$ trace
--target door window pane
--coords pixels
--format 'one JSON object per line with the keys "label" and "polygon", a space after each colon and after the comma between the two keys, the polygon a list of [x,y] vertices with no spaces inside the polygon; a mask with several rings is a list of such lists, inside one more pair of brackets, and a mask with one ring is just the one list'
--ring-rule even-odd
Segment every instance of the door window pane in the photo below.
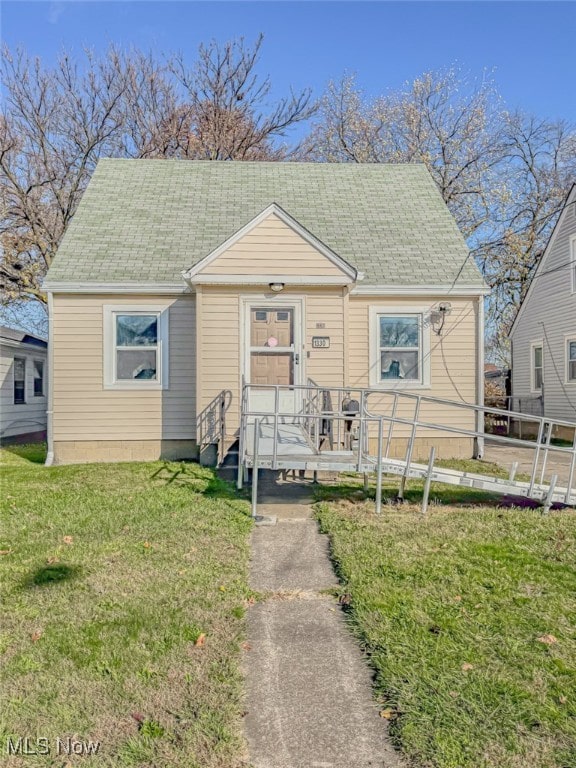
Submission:
{"label": "door window pane", "polygon": [[[251,309],[251,317],[250,342],[252,347],[291,347],[294,342],[294,313],[291,308],[276,310],[265,308]],[[271,338],[272,344],[268,343]]]}

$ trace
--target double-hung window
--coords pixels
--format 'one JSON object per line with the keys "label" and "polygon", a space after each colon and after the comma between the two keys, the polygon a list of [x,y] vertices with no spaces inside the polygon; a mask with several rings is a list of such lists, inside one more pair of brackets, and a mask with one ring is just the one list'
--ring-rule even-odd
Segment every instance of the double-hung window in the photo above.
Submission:
{"label": "double-hung window", "polygon": [[104,306],[104,388],[130,389],[159,389],[168,387],[168,309],[152,306],[133,307]]}
{"label": "double-hung window", "polygon": [[13,400],[14,404],[25,404],[26,400],[26,358],[15,357],[13,363]]}
{"label": "double-hung window", "polygon": [[430,385],[429,367],[429,332],[424,323],[424,312],[412,311],[389,311],[372,308],[371,329],[372,340],[371,384],[385,388],[399,386],[407,388]]}
{"label": "double-hung window", "polygon": [[566,342],[566,379],[568,383],[576,382],[576,337],[572,338],[568,338]]}
{"label": "double-hung window", "polygon": [[532,392],[542,392],[543,374],[543,347],[541,342],[534,342],[531,346],[531,388]]}

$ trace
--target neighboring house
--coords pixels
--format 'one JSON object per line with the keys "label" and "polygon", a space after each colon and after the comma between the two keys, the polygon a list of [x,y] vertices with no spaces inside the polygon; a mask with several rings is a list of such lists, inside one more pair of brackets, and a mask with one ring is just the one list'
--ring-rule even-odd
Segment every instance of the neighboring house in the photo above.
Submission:
{"label": "neighboring house", "polygon": [[0,442],[4,443],[42,440],[46,438],[47,414],[47,341],[24,332],[0,326]]}
{"label": "neighboring house", "polygon": [[484,370],[484,375],[486,384],[501,391],[502,395],[506,396],[507,392],[507,381],[511,371],[507,368],[501,368],[492,363],[485,363]]}
{"label": "neighboring house", "polygon": [[[266,384],[305,384],[310,378],[322,386],[371,387],[384,393],[395,389],[478,404],[483,399],[483,299],[486,289],[463,238],[424,166],[284,163],[101,160],[44,281],[50,308],[53,416],[49,429],[49,463],[197,456],[198,423],[214,398],[227,389],[226,442],[231,443],[237,435],[242,381]],[[471,437],[430,432],[419,448],[423,453],[433,441],[440,455],[472,455]],[[420,417],[474,430],[476,420],[470,411],[426,404]],[[397,452],[406,446],[408,427],[397,428],[394,444]],[[400,412],[409,418],[413,406]]]}
{"label": "neighboring house", "polygon": [[514,407],[528,413],[541,413],[549,418],[576,422],[576,183],[569,193],[552,234],[538,265],[526,295],[513,324],[510,334],[512,349],[512,393]]}

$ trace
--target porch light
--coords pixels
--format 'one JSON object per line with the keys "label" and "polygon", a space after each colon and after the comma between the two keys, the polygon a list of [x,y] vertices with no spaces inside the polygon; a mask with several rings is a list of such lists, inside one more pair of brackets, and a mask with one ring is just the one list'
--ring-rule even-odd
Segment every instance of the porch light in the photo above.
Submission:
{"label": "porch light", "polygon": [[278,282],[278,283],[274,282],[269,284],[269,288],[274,292],[281,292],[284,288],[285,284],[283,283]]}

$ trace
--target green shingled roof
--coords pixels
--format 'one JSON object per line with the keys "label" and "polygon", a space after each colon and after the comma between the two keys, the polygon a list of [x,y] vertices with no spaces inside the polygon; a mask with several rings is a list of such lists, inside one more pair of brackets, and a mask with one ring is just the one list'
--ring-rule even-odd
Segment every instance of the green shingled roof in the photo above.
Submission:
{"label": "green shingled roof", "polygon": [[101,159],[48,273],[47,284],[57,282],[98,282],[179,283],[182,279],[181,272],[201,260],[274,201],[331,249],[366,275],[362,284],[395,286],[456,284],[482,287],[482,277],[468,254],[466,244],[424,165],[279,163]]}

